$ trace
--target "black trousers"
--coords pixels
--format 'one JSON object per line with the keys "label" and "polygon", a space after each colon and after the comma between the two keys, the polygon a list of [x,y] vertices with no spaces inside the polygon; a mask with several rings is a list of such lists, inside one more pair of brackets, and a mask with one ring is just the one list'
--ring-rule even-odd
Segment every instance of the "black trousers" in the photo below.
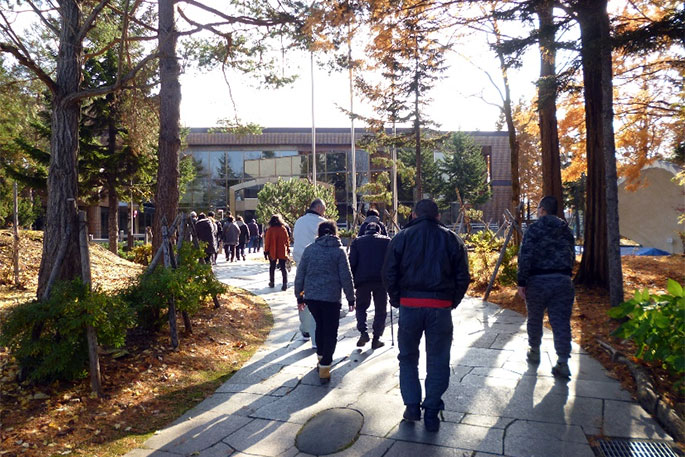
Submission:
{"label": "black trousers", "polygon": [[339,315],[341,307],[341,303],[312,300],[304,300],[314,318],[316,324],[315,339],[317,347],[317,354],[322,357],[320,363],[322,365],[331,365],[333,356],[337,343],[339,323]]}
{"label": "black trousers", "polygon": [[235,260],[236,254],[236,245],[234,245],[224,244],[226,259],[228,261],[230,260],[231,262]]}
{"label": "black trousers", "polygon": [[270,283],[274,283],[275,270],[278,263],[278,267],[282,273],[283,284],[287,286],[288,279],[287,281],[286,259],[270,259],[270,264],[269,273]]}
{"label": "black trousers", "polygon": [[380,338],[383,334],[387,312],[387,294],[382,282],[373,282],[360,284],[356,288],[356,308],[357,330],[362,333],[367,333],[367,311],[370,305],[372,294],[374,305],[374,317],[372,326],[374,338]]}

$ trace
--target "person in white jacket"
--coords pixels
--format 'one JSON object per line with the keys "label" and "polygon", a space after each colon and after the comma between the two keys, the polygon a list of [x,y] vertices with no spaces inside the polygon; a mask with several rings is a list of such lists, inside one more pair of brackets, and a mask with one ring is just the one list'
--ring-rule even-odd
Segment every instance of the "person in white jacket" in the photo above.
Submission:
{"label": "person in white jacket", "polygon": [[[318,224],[326,220],[324,217],[326,207],[324,201],[317,198],[311,204],[306,213],[297,220],[294,226],[293,233],[294,242],[292,254],[295,261],[298,265],[306,247],[310,244],[314,242],[317,236]],[[300,331],[305,338],[309,338],[315,335],[316,324],[312,315],[306,307],[299,312],[300,326]],[[314,338],[312,338],[312,345],[316,349],[316,343]]]}

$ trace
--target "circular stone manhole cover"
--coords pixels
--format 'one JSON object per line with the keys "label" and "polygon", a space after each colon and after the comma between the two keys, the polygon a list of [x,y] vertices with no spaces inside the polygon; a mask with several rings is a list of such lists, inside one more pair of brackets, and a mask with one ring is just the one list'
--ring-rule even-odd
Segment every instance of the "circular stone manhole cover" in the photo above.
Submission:
{"label": "circular stone manhole cover", "polygon": [[320,412],[303,425],[296,438],[296,447],[302,452],[314,455],[326,455],[341,451],[353,443],[357,437],[363,425],[363,415],[358,411],[347,408],[333,408]]}

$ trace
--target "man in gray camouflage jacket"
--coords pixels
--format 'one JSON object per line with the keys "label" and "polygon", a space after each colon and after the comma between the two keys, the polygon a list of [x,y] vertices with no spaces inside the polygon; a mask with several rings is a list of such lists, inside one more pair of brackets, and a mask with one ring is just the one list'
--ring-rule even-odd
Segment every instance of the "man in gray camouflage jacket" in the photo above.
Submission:
{"label": "man in gray camouflage jacket", "polygon": [[570,371],[568,365],[571,349],[571,338],[570,319],[574,297],[574,288],[571,277],[575,256],[575,244],[573,235],[566,222],[556,216],[558,206],[556,198],[552,196],[546,196],[540,201],[537,211],[538,220],[529,226],[525,234],[520,249],[518,259],[518,293],[526,302],[528,314],[527,327],[529,346],[527,357],[529,362],[536,364],[540,362],[540,347],[542,335],[542,320],[546,308],[553,333],[555,350],[558,358],[557,364],[552,370],[553,375],[560,378],[570,378]]}

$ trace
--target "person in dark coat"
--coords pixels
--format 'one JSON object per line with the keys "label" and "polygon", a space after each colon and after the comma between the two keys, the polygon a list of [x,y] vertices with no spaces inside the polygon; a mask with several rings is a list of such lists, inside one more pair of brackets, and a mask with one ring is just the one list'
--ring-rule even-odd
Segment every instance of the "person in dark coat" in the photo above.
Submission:
{"label": "person in dark coat", "polygon": [[357,344],[358,348],[364,346],[369,340],[369,335],[367,329],[367,310],[370,306],[372,294],[374,305],[373,336],[372,349],[377,349],[385,345],[380,340],[384,330],[387,313],[387,293],[382,281],[381,272],[390,238],[381,234],[379,225],[373,222],[367,224],[365,233],[351,242],[349,254],[350,266],[353,274],[356,293],[356,309],[357,329],[361,334]]}
{"label": "person in dark coat", "polygon": [[243,219],[242,216],[237,216],[237,220],[236,223],[239,227],[240,231],[239,241],[237,249],[237,254],[238,260],[242,256],[242,260],[246,260],[245,251],[245,246],[249,239],[249,232],[248,228]]}
{"label": "person in dark coat", "polygon": [[239,240],[240,230],[234,221],[235,220],[230,214],[226,219],[223,229],[223,240],[226,258],[226,261],[232,262],[236,260],[236,251]]}
{"label": "person in dark coat", "polygon": [[205,251],[206,255],[205,260],[208,263],[213,263],[214,257],[216,253],[216,226],[210,219],[209,220],[203,212],[198,215],[198,220],[195,226],[199,241],[206,243]]}
{"label": "person in dark coat", "polygon": [[215,265],[218,254],[222,249],[222,227],[220,223],[215,219],[215,214],[212,210],[207,213],[207,218],[211,221],[215,228],[216,229],[214,233],[215,237],[215,244],[216,248],[212,258],[212,264]]}
{"label": "person in dark coat", "polygon": [[341,302],[341,289],[344,289],[350,312],[354,310],[355,301],[354,286],[348,258],[339,237],[335,220],[325,220],[318,225],[318,237],[305,248],[297,267],[294,289],[300,311],[308,307],[316,323],[315,337],[317,354],[319,359],[318,369],[321,384],[329,382],[332,359],[337,343]]}
{"label": "person in dark coat", "polygon": [[358,232],[358,236],[363,236],[366,232],[367,227],[369,223],[375,223],[379,225],[380,231],[379,233],[385,236],[388,235],[386,226],[382,223],[380,219],[379,213],[375,208],[370,208],[367,212],[366,217],[360,227]]}
{"label": "person in dark coat", "polygon": [[259,228],[257,224],[254,219],[251,219],[249,223],[247,224],[249,235],[248,253],[251,252],[257,252],[259,244]]}
{"label": "person in dark coat", "polygon": [[[406,406],[403,418],[408,421],[417,421],[421,419],[421,406],[424,410],[424,426],[428,432],[438,432],[440,425],[439,412],[445,408],[442,396],[449,386],[450,372],[450,350],[452,342],[453,328],[451,312],[461,302],[470,281],[467,253],[464,243],[456,234],[441,223],[437,205],[431,199],[423,199],[417,203],[412,214],[413,218],[390,242],[383,269],[383,279],[388,292],[391,306],[399,307],[398,339],[401,395]],[[426,337],[426,360],[425,397],[422,402],[421,384],[419,380],[418,365],[420,353],[420,342],[424,333]]]}
{"label": "person in dark coat", "polygon": [[557,364],[552,368],[552,373],[555,377],[567,379],[571,376],[568,361],[571,354],[571,335],[570,320],[575,294],[573,282],[571,278],[575,257],[575,241],[571,230],[563,219],[557,217],[558,204],[555,196],[546,196],[540,201],[537,211],[538,220],[531,224],[525,232],[518,256],[518,293],[525,300],[527,309],[527,330],[530,347],[527,356],[529,362],[536,364],[540,362],[540,347],[542,335],[542,321],[546,309],[552,327],[555,349],[558,359]]}

